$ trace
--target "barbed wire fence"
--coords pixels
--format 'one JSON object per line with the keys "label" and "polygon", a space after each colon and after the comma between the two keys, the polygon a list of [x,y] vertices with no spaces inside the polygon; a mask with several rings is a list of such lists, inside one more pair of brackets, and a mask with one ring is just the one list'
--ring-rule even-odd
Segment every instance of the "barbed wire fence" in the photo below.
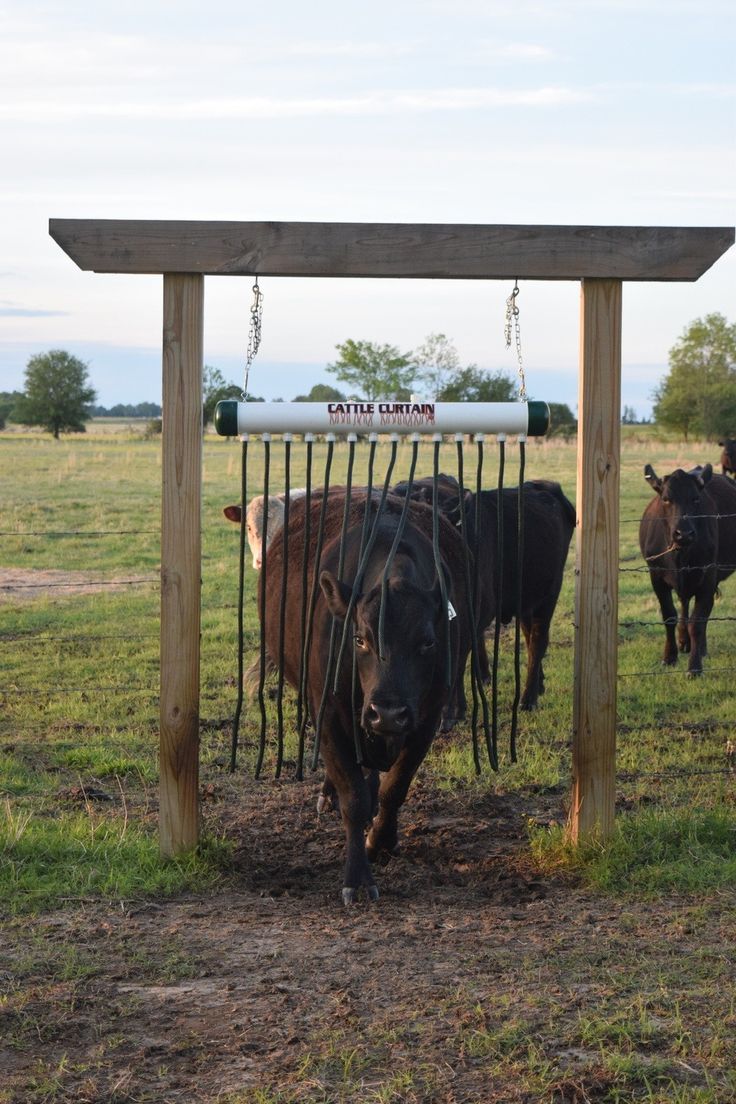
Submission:
{"label": "barbed wire fence", "polygon": [[[0,707],[20,698],[52,699],[57,697],[68,701],[75,696],[102,695],[125,695],[148,699],[151,707],[158,704],[159,684],[133,681],[85,683],[81,685],[32,685],[33,662],[23,665],[29,676],[28,684],[18,685],[19,680],[6,677],[8,666],[2,662],[2,650],[23,648],[29,651],[63,645],[71,648],[124,642],[128,647],[136,642],[159,640],[159,632],[52,633],[31,629],[8,629],[0,633]],[[692,734],[716,733],[726,736],[721,767],[709,766],[648,771],[619,768],[617,777],[621,783],[647,779],[696,778],[722,775],[736,779],[736,744],[724,730],[726,726],[718,722],[681,722],[665,721],[668,731]],[[17,581],[0,583],[0,598],[22,593],[67,593],[142,588],[157,591],[160,583],[149,576],[106,579],[91,576],[73,580]],[[158,536],[160,529],[34,529],[0,529],[0,548],[4,539],[34,538],[55,540],[74,537],[94,541],[112,537]],[[661,618],[638,617],[619,619],[620,630],[664,631]],[[622,697],[628,680],[664,678],[659,662],[649,669],[618,671]],[[649,576],[649,570],[638,551],[621,557],[619,574]],[[230,711],[226,687],[203,684],[203,699]],[[72,731],[94,733],[109,731],[109,725],[68,720],[65,725]],[[226,730],[231,723],[229,712],[226,716],[200,719],[201,731]],[[653,722],[631,725],[621,721],[618,728],[621,735],[634,735],[651,726]],[[22,734],[37,735],[48,729],[48,723],[34,725],[24,722]],[[707,674],[729,676],[735,671],[732,665],[708,667]],[[736,616],[718,614],[707,618],[710,623],[735,623]],[[639,525],[641,516],[621,517],[621,533],[629,525]],[[237,601],[217,603],[216,610],[237,610]],[[668,670],[667,677],[674,675],[688,676],[684,666]],[[569,575],[574,571],[572,552],[566,570]],[[11,735],[7,730],[0,738],[7,741]],[[736,565],[716,565],[736,571]],[[553,635],[550,651],[556,647]],[[150,717],[151,724],[155,726],[156,717]],[[251,635],[255,646],[256,632]]]}

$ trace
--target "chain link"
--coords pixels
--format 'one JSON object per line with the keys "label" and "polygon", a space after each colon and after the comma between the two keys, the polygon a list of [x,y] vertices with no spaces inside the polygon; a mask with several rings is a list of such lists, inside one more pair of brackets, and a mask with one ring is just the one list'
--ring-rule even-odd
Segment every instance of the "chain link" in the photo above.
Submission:
{"label": "chain link", "polygon": [[521,336],[519,316],[519,310],[516,300],[519,294],[518,279],[511,294],[506,301],[505,324],[505,341],[507,350],[511,347],[513,334],[516,349],[519,379],[520,379],[519,394],[519,401],[525,402],[527,398],[526,385],[521,344]]}
{"label": "chain link", "polygon": [[259,287],[257,275],[252,289],[253,293],[253,300],[250,310],[250,323],[247,349],[243,395],[243,401],[247,401],[248,393],[249,374],[251,365],[258,352],[261,340],[262,328],[263,294]]}

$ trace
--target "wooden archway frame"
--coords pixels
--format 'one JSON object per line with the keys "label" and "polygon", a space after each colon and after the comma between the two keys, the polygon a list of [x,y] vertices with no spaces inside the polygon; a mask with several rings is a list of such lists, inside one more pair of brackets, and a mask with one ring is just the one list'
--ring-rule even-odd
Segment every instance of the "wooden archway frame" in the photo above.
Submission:
{"label": "wooden archway frame", "polygon": [[622,281],[696,281],[734,242],[734,228],[645,228],[639,227],[148,221],[51,219],[50,236],[84,271],[163,274],[163,379],[160,760],[160,844],[163,854],[179,854],[197,845],[199,827],[198,803],[203,325],[204,275],[573,280],[581,282],[577,484],[577,533],[573,715],[573,777],[569,831],[574,840],[595,831],[605,838],[614,821],[617,657]]}

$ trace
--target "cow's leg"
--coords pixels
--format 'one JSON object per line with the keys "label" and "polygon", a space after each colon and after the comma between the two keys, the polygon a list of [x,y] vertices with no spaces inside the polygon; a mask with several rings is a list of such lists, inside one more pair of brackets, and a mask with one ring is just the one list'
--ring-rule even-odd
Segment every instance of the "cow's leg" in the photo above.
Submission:
{"label": "cow's leg", "polygon": [[339,811],[339,800],[336,789],[334,784],[326,773],[317,802],[317,811],[320,815],[324,812],[334,809]]}
{"label": "cow's leg", "polygon": [[542,668],[542,662],[548,647],[550,618],[539,616],[526,620],[522,620],[521,626],[524,634],[527,648],[527,675],[525,687],[520,700],[521,709],[530,710],[536,707],[539,695],[544,692],[544,684]]}
{"label": "cow's leg", "polygon": [[689,653],[691,650],[691,642],[688,624],[689,618],[689,613],[690,597],[686,598],[680,598],[680,616],[678,620],[677,631],[677,637],[679,650],[683,653]]}
{"label": "cow's leg", "polygon": [[325,762],[327,776],[336,793],[346,835],[346,856],[342,894],[343,902],[347,905],[352,904],[360,887],[365,886],[370,900],[376,900],[379,896],[366,852],[365,841],[365,830],[371,820],[372,806],[371,785],[354,759],[353,737],[342,730],[338,733],[339,741],[335,739],[337,725],[330,728],[323,730],[322,754]]}
{"label": "cow's leg", "polygon": [[711,589],[696,596],[692,616],[689,620],[688,626],[690,641],[690,653],[687,673],[689,677],[695,677],[702,674],[702,660],[707,651],[706,638],[707,622],[714,604],[714,593]]}
{"label": "cow's leg", "polygon": [[410,746],[405,746],[391,769],[381,776],[378,798],[378,812],[374,819],[367,836],[366,847],[368,856],[371,860],[380,854],[389,855],[396,851],[398,836],[398,812],[406,797],[412,780],[431,743],[435,731],[435,726],[417,730],[412,737]]}
{"label": "cow's leg", "polygon": [[[330,778],[326,775],[318,798],[317,807],[318,814],[332,810],[339,812],[340,808],[339,799],[335,785]],[[377,809],[379,778],[378,771],[372,770],[365,775],[367,780],[370,796],[371,819],[375,814]]]}
{"label": "cow's leg", "polygon": [[650,576],[653,589],[659,602],[666,635],[664,652],[662,661],[664,665],[676,665],[678,657],[677,645],[675,637],[675,628],[678,619],[672,595],[672,591],[668,584],[657,575],[651,572]]}

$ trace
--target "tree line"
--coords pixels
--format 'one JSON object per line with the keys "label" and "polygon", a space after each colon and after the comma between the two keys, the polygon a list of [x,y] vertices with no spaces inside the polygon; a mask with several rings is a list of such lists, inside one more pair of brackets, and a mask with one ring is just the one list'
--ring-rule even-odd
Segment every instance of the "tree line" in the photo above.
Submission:
{"label": "tree line", "polygon": [[[508,372],[483,370],[473,363],[462,367],[454,342],[442,333],[430,334],[415,351],[402,352],[397,346],[349,339],[336,346],[338,357],[325,368],[344,389],[324,383],[315,384],[308,393],[296,395],[293,401],[343,401],[387,399],[406,401],[417,391],[422,400],[446,402],[506,402],[518,399],[517,381]],[[736,326],[717,312],[691,322],[669,353],[669,371],[653,391],[653,420],[660,426],[688,435],[712,439],[736,434]],[[40,426],[58,438],[61,432],[85,432],[85,422],[94,416],[160,418],[161,406],[155,403],[119,404],[109,408],[95,404],[96,393],[89,380],[87,364],[65,351],[56,349],[30,357],[25,372],[25,391],[0,392],[0,430],[7,421]],[[206,364],[203,376],[203,420],[205,427],[212,419],[219,400],[244,397],[240,386],[226,380],[219,369]],[[576,431],[576,419],[567,404],[549,403],[553,430],[564,435]],[[621,420],[635,422],[635,412],[626,406]],[[265,401],[260,397],[248,394],[245,401]]]}

